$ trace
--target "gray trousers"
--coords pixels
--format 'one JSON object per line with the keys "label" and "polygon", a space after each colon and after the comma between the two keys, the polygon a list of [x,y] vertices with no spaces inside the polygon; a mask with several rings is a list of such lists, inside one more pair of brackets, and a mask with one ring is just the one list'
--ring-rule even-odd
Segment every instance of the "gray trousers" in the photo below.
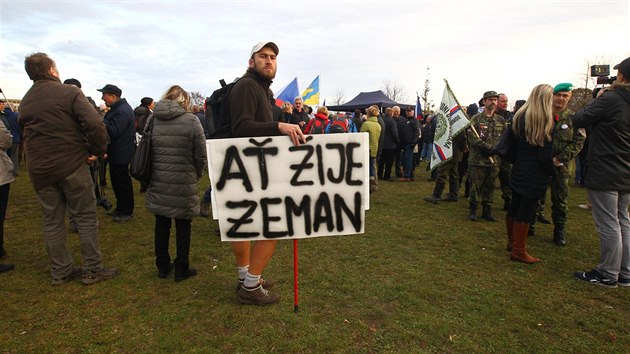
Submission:
{"label": "gray trousers", "polygon": [[98,223],[93,181],[87,164],[84,164],[69,176],[57,183],[49,185],[35,192],[43,212],[43,237],[51,263],[51,276],[56,279],[63,278],[71,273],[74,261],[66,246],[67,230],[65,223],[66,209],[73,220],[77,222],[81,254],[84,270],[98,270],[102,268],[101,261],[102,256],[99,248]]}
{"label": "gray trousers", "polygon": [[588,194],[592,209],[592,213],[597,231],[600,237],[600,263],[595,268],[609,279],[616,280],[620,277],[630,280],[630,221],[628,212],[628,208],[630,204],[630,192],[603,191],[588,189]]}

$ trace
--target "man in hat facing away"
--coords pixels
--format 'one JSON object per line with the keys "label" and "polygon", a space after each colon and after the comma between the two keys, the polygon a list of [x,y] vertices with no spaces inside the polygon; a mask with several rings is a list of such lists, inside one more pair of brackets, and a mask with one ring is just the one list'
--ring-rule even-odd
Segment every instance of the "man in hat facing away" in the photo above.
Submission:
{"label": "man in hat facing away", "polygon": [[488,91],[484,93],[482,100],[483,106],[483,111],[475,115],[471,119],[471,126],[467,131],[467,135],[469,143],[470,151],[468,162],[469,166],[469,177],[471,181],[471,187],[469,195],[469,204],[470,210],[469,219],[473,221],[477,221],[477,207],[481,202],[482,208],[482,218],[488,221],[496,221],[491,210],[495,185],[495,181],[498,175],[500,162],[500,158],[496,156],[490,158],[490,150],[499,140],[501,135],[506,128],[504,118],[499,115],[495,112],[497,106],[498,94],[494,91]]}
{"label": "man in hat facing away", "polygon": [[126,99],[121,98],[122,92],[116,85],[107,84],[101,89],[96,90],[102,93],[102,99],[110,109],[103,118],[110,141],[107,151],[110,170],[110,177],[113,191],[116,197],[116,207],[112,214],[114,223],[124,223],[128,221],[133,217],[134,205],[134,200],[133,187],[129,171],[129,166],[133,158],[136,149],[135,140],[135,115],[131,106],[127,103]]}

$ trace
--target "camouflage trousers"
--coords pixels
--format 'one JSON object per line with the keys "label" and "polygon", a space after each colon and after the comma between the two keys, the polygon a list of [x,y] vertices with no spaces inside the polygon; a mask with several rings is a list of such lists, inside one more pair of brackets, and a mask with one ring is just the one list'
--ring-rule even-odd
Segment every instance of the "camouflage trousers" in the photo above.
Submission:
{"label": "camouflage trousers", "polygon": [[469,165],[469,179],[471,184],[469,196],[469,202],[478,204],[480,203],[484,205],[493,203],[493,195],[495,187],[495,181],[497,177],[499,169],[498,167],[492,167]]}
{"label": "camouflage trousers", "polygon": [[447,181],[448,176],[448,183],[456,183],[457,186],[459,182],[458,162],[453,159],[446,162],[441,164],[437,169],[438,176],[436,180],[436,184],[441,184],[445,185]]}
{"label": "camouflage trousers", "polygon": [[512,200],[512,191],[509,186],[509,182],[512,165],[508,162],[502,161],[499,170],[498,175],[501,189],[502,193],[502,200]]}
{"label": "camouflage trousers", "polygon": [[567,173],[558,173],[552,180],[550,185],[552,208],[551,206],[552,212],[551,216],[553,221],[554,226],[563,227],[567,224],[568,207],[567,202],[569,191],[569,181],[570,175]]}

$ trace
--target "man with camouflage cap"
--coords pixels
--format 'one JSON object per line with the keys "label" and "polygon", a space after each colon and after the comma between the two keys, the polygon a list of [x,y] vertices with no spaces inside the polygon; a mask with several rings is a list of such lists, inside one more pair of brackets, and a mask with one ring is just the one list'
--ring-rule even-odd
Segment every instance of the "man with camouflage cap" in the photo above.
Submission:
{"label": "man with camouflage cap", "polygon": [[584,129],[575,129],[572,122],[573,112],[568,108],[568,104],[572,96],[573,85],[570,83],[560,83],[554,87],[553,105],[553,109],[555,124],[553,135],[553,150],[552,154],[558,173],[554,176],[550,185],[552,208],[552,219],[554,227],[553,236],[554,243],[559,246],[565,246],[566,242],[564,234],[564,229],[567,221],[568,207],[567,202],[569,190],[569,162],[574,159],[582,149],[586,135]]}
{"label": "man with camouflage cap", "polygon": [[470,212],[469,219],[473,221],[477,221],[477,208],[480,201],[482,205],[482,218],[488,221],[496,221],[496,219],[492,214],[491,209],[495,184],[498,173],[500,162],[498,157],[490,157],[490,150],[499,140],[501,135],[505,129],[505,119],[495,112],[497,106],[498,96],[497,92],[493,91],[488,91],[484,93],[482,100],[483,106],[483,111],[475,115],[471,119],[471,125],[467,131],[467,135],[470,149],[469,160],[469,177],[471,181],[471,188],[469,196],[469,200]]}

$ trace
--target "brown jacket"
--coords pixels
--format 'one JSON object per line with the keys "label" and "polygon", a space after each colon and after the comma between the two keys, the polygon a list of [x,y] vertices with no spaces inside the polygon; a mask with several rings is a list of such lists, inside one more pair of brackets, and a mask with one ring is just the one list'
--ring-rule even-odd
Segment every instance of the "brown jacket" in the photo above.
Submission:
{"label": "brown jacket", "polygon": [[107,134],[102,119],[97,113],[79,88],[73,85],[63,84],[56,78],[42,78],[34,81],[33,85],[25,95],[21,102],[18,121],[23,131],[27,166],[34,188],[38,190],[46,186],[60,181],[68,176],[85,163],[88,155],[102,155],[106,152]]}
{"label": "brown jacket", "polygon": [[263,78],[249,68],[246,73],[234,86],[230,95],[230,112],[232,133],[234,137],[276,136],[280,134],[278,128],[278,122],[273,120],[271,102],[272,94],[269,88],[271,81]]}

